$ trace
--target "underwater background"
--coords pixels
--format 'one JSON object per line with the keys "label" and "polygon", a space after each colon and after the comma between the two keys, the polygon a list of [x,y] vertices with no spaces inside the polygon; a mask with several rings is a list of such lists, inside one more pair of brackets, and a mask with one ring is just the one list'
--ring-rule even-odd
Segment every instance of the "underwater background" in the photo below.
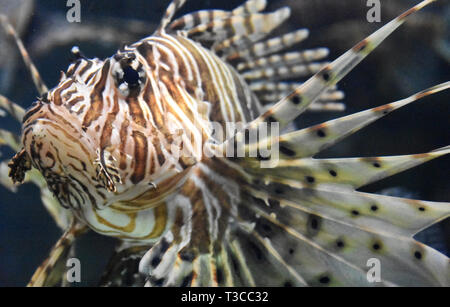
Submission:
{"label": "underwater background", "polygon": [[[68,68],[71,47],[77,44],[87,57],[104,58],[110,56],[124,44],[130,43],[152,34],[170,1],[154,0],[81,0],[81,23],[69,23],[66,18],[66,0],[0,0],[0,13],[6,14],[19,32],[42,77],[50,88],[57,84],[61,71]],[[346,112],[311,113],[296,123],[300,128],[400,99],[436,84],[450,80],[450,3],[439,1],[420,13],[396,32],[338,85],[345,93]],[[391,155],[426,152],[450,144],[449,100],[450,92],[447,91],[424,99],[389,115],[322,153],[321,157],[337,157]],[[0,185],[0,286],[24,286],[62,233],[42,205],[37,187],[30,183],[17,188],[16,194]],[[291,18],[273,35],[300,28],[309,28],[310,38],[295,48],[300,49],[311,47],[328,47],[330,51],[329,59],[333,60],[363,38],[402,12],[418,2],[409,0],[381,0],[381,23],[370,23],[365,19],[368,9],[366,0],[268,0],[268,11],[287,5],[292,8]],[[360,189],[364,191],[435,201],[450,201],[450,157],[446,156]],[[27,109],[36,98],[37,92],[15,46],[6,39],[0,30],[0,93]],[[81,283],[76,286],[95,286],[114,248],[116,240],[91,232],[80,239],[75,253],[82,263]],[[417,235],[418,239],[448,255],[450,250],[450,218]],[[188,0],[179,15],[197,10],[214,8],[231,10],[245,0]],[[0,117],[0,128],[20,133],[20,124],[9,117]],[[10,159],[14,153],[8,147],[0,147],[0,161]]]}

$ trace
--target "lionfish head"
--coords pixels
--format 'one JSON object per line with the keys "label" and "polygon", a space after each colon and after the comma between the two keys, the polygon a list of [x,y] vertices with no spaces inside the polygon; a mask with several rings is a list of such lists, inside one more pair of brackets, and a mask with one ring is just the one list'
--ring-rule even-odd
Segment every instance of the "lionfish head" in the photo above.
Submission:
{"label": "lionfish head", "polygon": [[[115,55],[103,61],[79,57],[62,76],[57,86],[39,98],[27,112],[24,118],[22,140],[26,157],[44,176],[50,188],[64,207],[78,208],[87,204],[100,208],[113,204],[125,207],[129,210],[138,210],[154,206],[180,184],[194,160],[175,159],[172,150],[174,143],[173,137],[176,133],[168,131],[167,127],[157,127],[153,118],[157,112],[151,111],[146,101],[155,101],[151,86],[148,81],[150,68],[138,52],[128,51],[120,51]],[[164,117],[162,112],[157,115]]]}

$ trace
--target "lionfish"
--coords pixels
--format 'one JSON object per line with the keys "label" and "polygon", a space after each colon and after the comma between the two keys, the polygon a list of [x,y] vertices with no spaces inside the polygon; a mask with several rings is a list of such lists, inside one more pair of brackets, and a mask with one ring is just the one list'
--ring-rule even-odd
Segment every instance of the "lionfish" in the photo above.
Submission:
{"label": "lionfish", "polygon": [[[173,0],[154,34],[119,50],[115,55],[104,60],[86,58],[76,47],[71,50],[76,59],[62,75],[57,86],[48,90],[11,25],[1,16],[3,27],[16,41],[41,96],[26,112],[2,96],[1,105],[23,123],[21,144],[14,143],[8,132],[2,131],[2,139],[19,151],[9,163],[11,180],[21,183],[26,176],[42,188],[44,202],[60,225],[67,225],[67,229],[30,281],[30,286],[56,285],[62,278],[61,265],[67,257],[75,239],[88,229],[119,239],[121,243],[102,280],[103,285],[191,286],[296,286],[449,285],[449,258],[414,239],[416,233],[450,216],[450,205],[360,192],[358,188],[449,153],[449,146],[423,154],[362,158],[316,159],[316,154],[387,114],[426,96],[449,88],[449,81],[401,100],[303,129],[293,129],[291,124],[303,111],[337,109],[342,95],[335,85],[410,16],[436,0],[425,0],[386,24],[331,63],[319,62],[328,55],[325,48],[288,52],[289,48],[306,38],[308,31],[303,29],[272,38],[268,35],[289,17],[291,11],[286,7],[264,14],[266,0],[249,0],[232,11],[216,10],[198,11],[173,19],[186,0]],[[381,264],[381,281],[372,284],[367,277],[367,260],[377,258]],[[216,135],[214,123],[224,128],[228,123],[244,123],[234,134],[221,139]],[[253,138],[261,125],[277,126],[283,133],[270,133]],[[305,83],[286,82],[294,76],[311,76]],[[276,157],[261,154],[267,148],[278,149]],[[241,150],[244,155],[227,154],[230,149]]]}

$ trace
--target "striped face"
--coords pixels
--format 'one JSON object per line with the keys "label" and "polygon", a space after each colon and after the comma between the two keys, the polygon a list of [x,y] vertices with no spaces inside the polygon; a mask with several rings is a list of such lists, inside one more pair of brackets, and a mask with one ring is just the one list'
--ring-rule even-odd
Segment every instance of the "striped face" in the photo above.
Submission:
{"label": "striped face", "polygon": [[[184,177],[201,153],[194,146],[201,148],[203,137],[196,126],[168,116],[166,100],[157,98],[162,93],[154,93],[155,71],[140,53],[131,50],[120,52],[104,61],[81,58],[69,67],[67,73],[62,76],[58,85],[35,103],[25,116],[23,128],[23,144],[33,164],[45,177],[49,186],[63,206],[77,209],[88,205],[97,208],[103,208],[114,203],[125,210],[137,211],[155,206],[183,182]],[[193,141],[187,130],[196,135]],[[144,197],[145,202],[140,201]]]}
{"label": "striped face", "polygon": [[24,119],[22,140],[27,158],[45,177],[49,187],[64,207],[73,209],[74,214],[97,232],[126,239],[150,240],[155,238],[175,220],[174,199],[185,191],[184,186],[189,183],[188,178],[198,173],[198,167],[204,159],[204,150],[218,142],[214,135],[217,124],[224,126],[229,122],[248,123],[259,111],[259,102],[236,71],[212,52],[183,35],[160,33],[123,48],[106,60],[88,59],[74,52],[79,57],[61,77],[58,85],[40,98],[27,113]]}
{"label": "striped face", "polygon": [[70,66],[55,88],[44,95],[28,112],[24,120],[23,133],[23,145],[33,164],[46,178],[50,187],[64,207],[78,208],[91,207],[98,209],[114,204],[114,208],[124,212],[135,212],[154,207],[162,202],[182,185],[193,165],[202,160],[205,147],[210,143],[214,123],[245,122],[254,117],[256,100],[237,73],[212,52],[184,36],[159,33],[120,50],[113,56],[104,60],[88,59],[78,54],[78,60]]}

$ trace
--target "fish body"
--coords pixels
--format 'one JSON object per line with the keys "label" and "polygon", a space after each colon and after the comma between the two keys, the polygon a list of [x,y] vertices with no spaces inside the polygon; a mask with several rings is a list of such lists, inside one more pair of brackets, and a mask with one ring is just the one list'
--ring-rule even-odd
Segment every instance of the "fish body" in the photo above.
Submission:
{"label": "fish body", "polygon": [[[72,209],[77,216],[97,232],[126,239],[143,240],[159,239],[175,218],[175,206],[171,205],[185,185],[189,185],[201,171],[199,165],[203,159],[205,146],[212,142],[211,130],[213,122],[224,127],[226,122],[237,122],[246,123],[259,113],[259,103],[247,85],[234,69],[202,46],[184,36],[161,33],[125,48],[112,57],[103,61],[80,59],[69,67],[57,86],[49,92],[29,110],[24,119],[22,140],[34,166],[44,175],[50,188],[64,206]],[[128,61],[135,67],[140,79],[138,88],[121,90],[121,74],[130,67]],[[183,151],[179,159],[172,151]]]}
{"label": "fish body", "polygon": [[[314,155],[379,118],[416,100],[448,88],[447,82],[392,103],[304,129],[281,133],[259,134],[261,126],[286,129],[296,117],[308,109],[326,110],[338,107],[341,96],[335,85],[412,14],[434,1],[423,1],[362,41],[332,63],[321,61],[328,53],[322,48],[298,52],[284,51],[307,37],[307,31],[300,30],[270,39],[268,35],[290,16],[289,8],[283,8],[271,13],[261,13],[267,1],[250,0],[232,11],[201,11],[186,15],[173,21],[173,15],[186,1],[175,0],[171,3],[158,29],[153,35],[120,50],[113,56],[104,60],[84,58],[76,49],[77,59],[62,76],[57,86],[46,93],[28,110],[23,119],[22,148],[10,163],[12,180],[20,182],[31,167],[38,169],[61,205],[71,211],[75,217],[73,226],[56,245],[45,270],[41,269],[33,276],[32,285],[45,285],[50,263],[58,261],[56,251],[69,246],[84,225],[99,233],[121,239],[125,242],[105,276],[107,285],[123,285],[121,264],[133,254],[136,260],[126,269],[139,281],[151,286],[240,286],[449,285],[449,261],[447,257],[411,238],[419,230],[450,216],[450,204],[421,201],[357,192],[357,188],[448,153],[448,147],[417,155],[366,158],[314,159]],[[374,285],[367,277],[366,264],[372,258],[378,258],[383,265],[383,280]],[[288,78],[311,76],[305,83],[286,82]],[[269,156],[262,153],[270,148]],[[270,101],[277,104],[263,106]]]}

